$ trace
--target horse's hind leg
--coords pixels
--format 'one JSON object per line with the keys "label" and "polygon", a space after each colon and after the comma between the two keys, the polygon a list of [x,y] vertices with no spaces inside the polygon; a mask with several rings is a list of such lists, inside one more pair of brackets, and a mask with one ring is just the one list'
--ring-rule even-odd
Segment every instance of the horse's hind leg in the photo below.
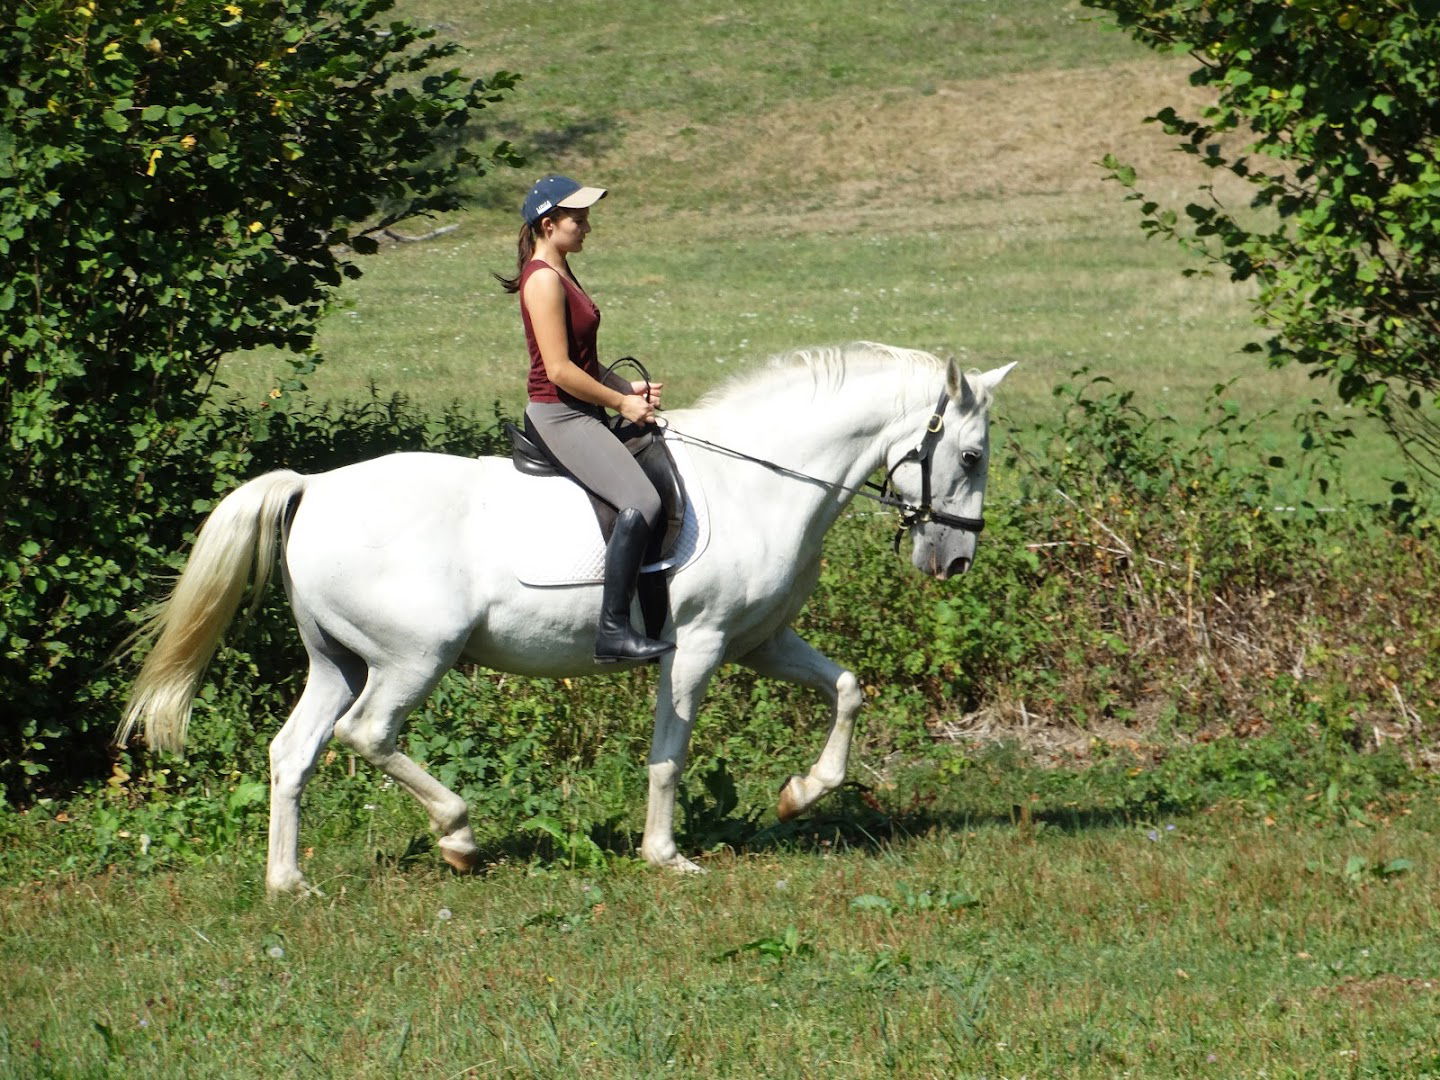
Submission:
{"label": "horse's hind leg", "polygon": [[804,776],[792,775],[780,791],[778,814],[781,820],[788,820],[802,813],[825,794],[839,786],[844,780],[855,717],[862,702],[860,687],[854,675],[817,651],[787,627],[738,661],[759,674],[814,688],[826,698],[832,710],[832,724],[821,754]]}
{"label": "horse's hind leg", "polygon": [[338,719],[354,701],[364,681],[364,667],[357,658],[325,655],[312,650],[309,674],[302,696],[287,720],[270,744],[271,788],[269,838],[266,884],[270,894],[308,890],[299,866],[298,833],[301,794]]}
{"label": "horse's hind leg", "polygon": [[439,835],[438,847],[446,862],[459,871],[472,872],[478,865],[479,849],[468,821],[468,806],[461,798],[423,770],[417,763],[396,749],[396,738],[405,719],[430,693],[449,666],[448,661],[432,666],[409,668],[394,666],[372,667],[364,693],[335,725],[335,737],[409,791],[425,809],[433,828]]}

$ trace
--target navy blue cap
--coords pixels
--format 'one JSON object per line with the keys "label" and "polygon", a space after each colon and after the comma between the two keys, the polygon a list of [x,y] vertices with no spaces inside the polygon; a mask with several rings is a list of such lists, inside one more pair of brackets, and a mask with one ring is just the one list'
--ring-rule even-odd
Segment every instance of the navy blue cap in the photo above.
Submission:
{"label": "navy blue cap", "polygon": [[551,173],[537,181],[531,189],[523,203],[521,213],[526,224],[532,226],[556,207],[579,208],[589,207],[606,195],[606,189],[584,186],[569,177]]}

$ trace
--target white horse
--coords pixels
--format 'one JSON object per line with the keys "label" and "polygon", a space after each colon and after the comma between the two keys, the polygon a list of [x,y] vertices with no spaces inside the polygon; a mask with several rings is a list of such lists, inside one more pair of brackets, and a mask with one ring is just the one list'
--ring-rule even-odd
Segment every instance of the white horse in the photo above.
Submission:
{"label": "white horse", "polygon": [[[426,809],[444,859],[458,870],[474,870],[479,857],[465,802],[396,748],[401,725],[453,664],[468,663],[530,676],[575,677],[602,672],[591,656],[601,587],[533,588],[516,580],[514,539],[504,540],[496,522],[537,514],[533,498],[500,506],[492,493],[517,490],[508,460],[404,452],[313,475],[281,470],[255,478],[228,495],[210,514],[170,598],[147,625],[154,645],[138,677],[116,739],[122,744],[138,725],[153,747],[181,751],[194,693],[222,634],[251,583],[257,598],[278,555],[310,669],[304,692],[270,747],[271,791],[267,888],[272,892],[309,890],[299,866],[299,810],[303,787],[332,736],[406,788]],[[860,342],[844,348],[797,352],[724,387],[693,410],[668,413],[671,435],[697,438],[688,451],[710,512],[711,540],[695,562],[672,575],[665,632],[678,648],[660,662],[642,854],[654,866],[698,870],[676,847],[673,825],[676,792],[701,698],[719,664],[738,661],[759,674],[815,688],[829,703],[832,722],[822,753],[805,775],[790,776],[778,799],[782,820],[801,813],[842,782],[861,691],[853,674],[810,647],[789,626],[818,580],[823,537],[870,475],[893,470],[893,490],[907,510],[915,567],[940,579],[968,570],[974,555],[986,484],[990,393],[1012,366],[968,375],[928,354]]]}

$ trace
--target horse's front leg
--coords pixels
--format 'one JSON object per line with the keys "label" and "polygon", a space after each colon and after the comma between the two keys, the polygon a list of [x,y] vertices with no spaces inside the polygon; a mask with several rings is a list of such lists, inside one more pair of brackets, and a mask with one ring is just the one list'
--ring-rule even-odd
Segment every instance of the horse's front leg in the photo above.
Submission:
{"label": "horse's front leg", "polygon": [[652,743],[649,759],[649,794],[641,854],[649,863],[685,872],[698,872],[701,867],[679,853],[674,838],[674,816],[678,783],[685,766],[690,738],[700,702],[723,653],[723,641],[717,637],[688,636],[680,642],[677,651],[662,658]]}
{"label": "horse's front leg", "polygon": [[825,794],[839,786],[844,781],[855,718],[863,699],[858,681],[854,675],[817,651],[787,627],[741,659],[741,663],[762,675],[814,688],[826,698],[832,711],[832,724],[821,754],[805,775],[792,775],[781,789],[777,813],[782,821],[792,819],[806,810]]}

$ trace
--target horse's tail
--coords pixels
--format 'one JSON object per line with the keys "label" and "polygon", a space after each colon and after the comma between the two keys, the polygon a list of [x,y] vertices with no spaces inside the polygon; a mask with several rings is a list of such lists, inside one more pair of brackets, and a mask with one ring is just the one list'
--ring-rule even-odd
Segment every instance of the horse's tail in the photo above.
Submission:
{"label": "horse's tail", "polygon": [[126,653],[148,642],[154,643],[133,686],[126,710],[116,732],[115,743],[123,747],[137,727],[143,728],[147,742],[152,748],[183,752],[194,694],[222,635],[236,613],[248,584],[252,586],[250,614],[258,607],[274,565],[284,522],[292,503],[304,489],[305,477],[290,470],[277,470],[251,480],[224,498],[212,511],[197,536],[191,555],[169,598],[158,607],[127,642]]}

